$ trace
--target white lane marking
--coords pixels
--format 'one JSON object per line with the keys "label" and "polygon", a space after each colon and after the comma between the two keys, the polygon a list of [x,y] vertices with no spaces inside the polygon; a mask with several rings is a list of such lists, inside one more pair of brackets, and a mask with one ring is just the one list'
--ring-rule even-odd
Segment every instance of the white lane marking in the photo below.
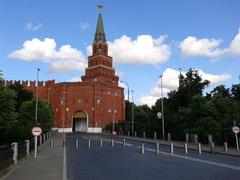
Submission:
{"label": "white lane marking", "polygon": [[[238,166],[236,166],[228,164],[215,162],[206,160],[204,160],[192,157],[182,156],[184,155],[173,154],[161,151],[160,150],[160,154],[168,155],[171,156],[180,158],[193,161],[198,162],[199,162],[203,163],[217,166],[231,169],[240,171],[240,167]],[[156,150],[150,148],[146,148],[147,151],[156,152]]]}
{"label": "white lane marking", "polygon": [[[200,159],[191,157],[189,157],[181,155],[173,154],[161,151],[160,150],[160,154],[162,154],[171,156],[180,158],[193,161],[198,162],[204,163],[206,164],[215,165],[215,166],[227,168],[240,171],[240,167],[238,166],[231,165],[229,164],[221,163],[205,160]],[[145,148],[145,150],[152,152],[156,152],[156,150],[154,149],[149,148]],[[134,147],[134,145],[132,144],[126,143],[126,146],[133,147]],[[139,146],[135,146],[135,147],[139,149],[141,147]]]}
{"label": "white lane marking", "polygon": [[126,146],[133,147],[134,145],[127,143],[126,142]]}
{"label": "white lane marking", "polygon": [[149,148],[145,148],[145,150],[153,152],[157,152],[155,151],[157,150]]}

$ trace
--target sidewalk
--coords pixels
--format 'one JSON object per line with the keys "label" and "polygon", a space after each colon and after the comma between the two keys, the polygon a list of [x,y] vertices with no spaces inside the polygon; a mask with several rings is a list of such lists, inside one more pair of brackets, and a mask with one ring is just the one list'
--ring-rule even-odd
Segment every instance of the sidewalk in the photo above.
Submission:
{"label": "sidewalk", "polygon": [[66,169],[65,162],[63,162],[64,158],[64,149],[62,145],[62,140],[59,134],[57,134],[49,139],[54,141],[54,146],[51,148],[49,145],[49,141],[47,141],[40,146],[39,146],[37,158],[34,158],[34,153],[31,154],[29,158],[25,161],[21,163],[12,171],[2,178],[0,179],[3,180],[64,180],[63,176],[65,176]]}
{"label": "sidewalk", "polygon": [[[175,147],[179,147],[184,148],[184,142],[176,141],[165,141],[147,138],[136,137],[130,136],[123,136],[119,135],[118,137],[127,139],[132,140],[140,141],[141,142],[153,143],[157,143],[157,142],[163,145],[170,145],[170,143],[173,143]],[[223,146],[215,146],[214,152],[216,153],[240,157],[240,151],[238,151],[235,149],[234,149],[231,147],[228,148],[228,152],[225,152]],[[198,149],[198,145],[196,144],[189,143],[188,146],[189,149],[197,150]],[[211,152],[211,150],[210,146],[206,145],[202,145],[202,151],[209,152]]]}

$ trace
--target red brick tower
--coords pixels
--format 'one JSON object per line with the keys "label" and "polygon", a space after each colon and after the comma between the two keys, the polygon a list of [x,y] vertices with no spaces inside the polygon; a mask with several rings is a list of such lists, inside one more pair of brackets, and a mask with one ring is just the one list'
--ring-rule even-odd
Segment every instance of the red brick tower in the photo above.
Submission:
{"label": "red brick tower", "polygon": [[82,81],[85,82],[91,82],[93,81],[104,82],[104,84],[112,85],[117,87],[119,78],[115,75],[115,71],[112,67],[112,57],[108,56],[108,43],[107,45],[104,29],[101,11],[102,6],[99,5],[99,14],[98,18],[96,31],[94,41],[92,45],[92,56],[88,56],[88,67],[85,72],[86,76],[82,76]]}
{"label": "red brick tower", "polygon": [[[108,45],[106,41],[101,11],[103,6],[98,6],[99,10],[96,32],[92,46],[92,56],[88,56],[88,68],[86,68],[84,77],[82,75],[82,82],[66,82],[54,83],[56,81],[38,82],[39,90],[39,99],[46,100],[54,107],[55,119],[54,125],[59,131],[70,132],[74,131],[91,132],[101,132],[106,125],[111,123],[114,125],[117,123],[125,120],[125,112],[124,89],[118,86],[118,82],[119,78],[115,75],[115,71],[112,66],[112,57],[108,56]],[[25,89],[32,91],[35,96],[36,85],[34,81],[23,81],[22,84]]]}

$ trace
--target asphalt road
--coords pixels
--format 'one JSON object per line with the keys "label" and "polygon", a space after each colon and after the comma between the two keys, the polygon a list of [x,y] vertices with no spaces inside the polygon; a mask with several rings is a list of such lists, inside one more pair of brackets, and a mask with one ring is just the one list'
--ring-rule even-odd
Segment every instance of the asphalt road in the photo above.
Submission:
{"label": "asphalt road", "polygon": [[[136,141],[126,141],[127,146],[123,148],[122,139],[115,138],[114,148],[111,145],[111,137],[89,134],[71,133],[66,136],[67,169],[67,176],[69,180],[77,180],[81,179],[86,180],[94,180],[98,179],[111,180],[131,180],[135,179],[142,180],[148,180],[152,179],[157,180],[165,179],[172,180],[178,179],[185,180],[196,180],[201,179],[208,180],[212,179],[223,180],[240,180],[240,158],[236,157],[217,154],[203,153],[200,156],[197,151],[190,151],[186,156],[183,149],[177,148],[174,149],[174,154],[170,154],[170,148],[166,146],[160,146],[160,154],[156,154],[154,144],[145,143],[145,153],[141,155],[141,148],[140,150],[141,143]],[[76,150],[76,139],[79,139],[79,148]],[[91,139],[91,148],[88,147],[88,139]],[[100,148],[100,139],[103,139],[103,146]]]}

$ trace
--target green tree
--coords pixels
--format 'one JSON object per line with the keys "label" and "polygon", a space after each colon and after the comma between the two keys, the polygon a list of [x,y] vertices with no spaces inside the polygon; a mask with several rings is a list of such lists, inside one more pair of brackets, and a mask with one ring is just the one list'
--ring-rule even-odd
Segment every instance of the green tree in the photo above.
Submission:
{"label": "green tree", "polygon": [[0,87],[0,127],[0,144],[7,143],[10,141],[11,133],[10,135],[10,130],[13,128],[16,121],[17,115],[15,112],[15,103],[16,105],[15,99],[16,93],[12,90],[5,87]]}
{"label": "green tree", "polygon": [[193,95],[202,95],[204,88],[208,86],[210,82],[211,81],[205,80],[203,80],[199,75],[198,70],[188,69],[190,70],[186,73],[186,77],[182,77],[182,75],[180,75],[179,80],[179,87],[177,92],[178,96],[178,102],[180,105],[180,107],[186,107],[191,103]]}
{"label": "green tree", "polygon": [[4,79],[2,70],[0,70],[0,87],[3,87],[4,85]]}
{"label": "green tree", "polygon": [[[16,125],[16,129],[18,130],[18,135],[19,139],[23,140],[26,138],[32,137],[31,136],[31,130],[34,125],[36,125],[35,120],[35,107],[36,101],[34,100],[30,100],[32,101],[27,101],[23,102],[21,107],[20,108],[18,121]],[[53,125],[53,118],[54,120],[53,114],[53,110],[51,106],[48,106],[48,103],[40,100],[38,103],[38,121],[43,130],[43,132],[46,132],[50,130]]]}
{"label": "green tree", "polygon": [[24,89],[23,88],[19,81],[18,81],[14,83],[7,88],[13,89],[16,93],[16,110],[18,113],[23,102],[31,100],[33,97],[32,92],[29,91]]}
{"label": "green tree", "polygon": [[223,97],[230,97],[230,95],[229,88],[225,88],[225,86],[224,85],[220,85],[216,87],[211,91],[211,95],[214,99],[214,97],[220,97],[218,96]]}
{"label": "green tree", "polygon": [[231,93],[233,98],[234,99],[239,102],[240,102],[240,84],[233,84],[231,89]]}
{"label": "green tree", "polygon": [[214,120],[221,125],[221,131],[219,134],[220,136],[218,140],[217,138],[217,142],[221,142],[228,141],[228,142],[233,144],[234,140],[234,137],[232,132],[231,129],[233,125],[233,121],[235,120],[239,120],[240,118],[240,110],[239,112],[240,106],[238,102],[233,99],[229,97],[216,97],[218,98],[214,98],[208,102],[208,108],[212,119]]}

